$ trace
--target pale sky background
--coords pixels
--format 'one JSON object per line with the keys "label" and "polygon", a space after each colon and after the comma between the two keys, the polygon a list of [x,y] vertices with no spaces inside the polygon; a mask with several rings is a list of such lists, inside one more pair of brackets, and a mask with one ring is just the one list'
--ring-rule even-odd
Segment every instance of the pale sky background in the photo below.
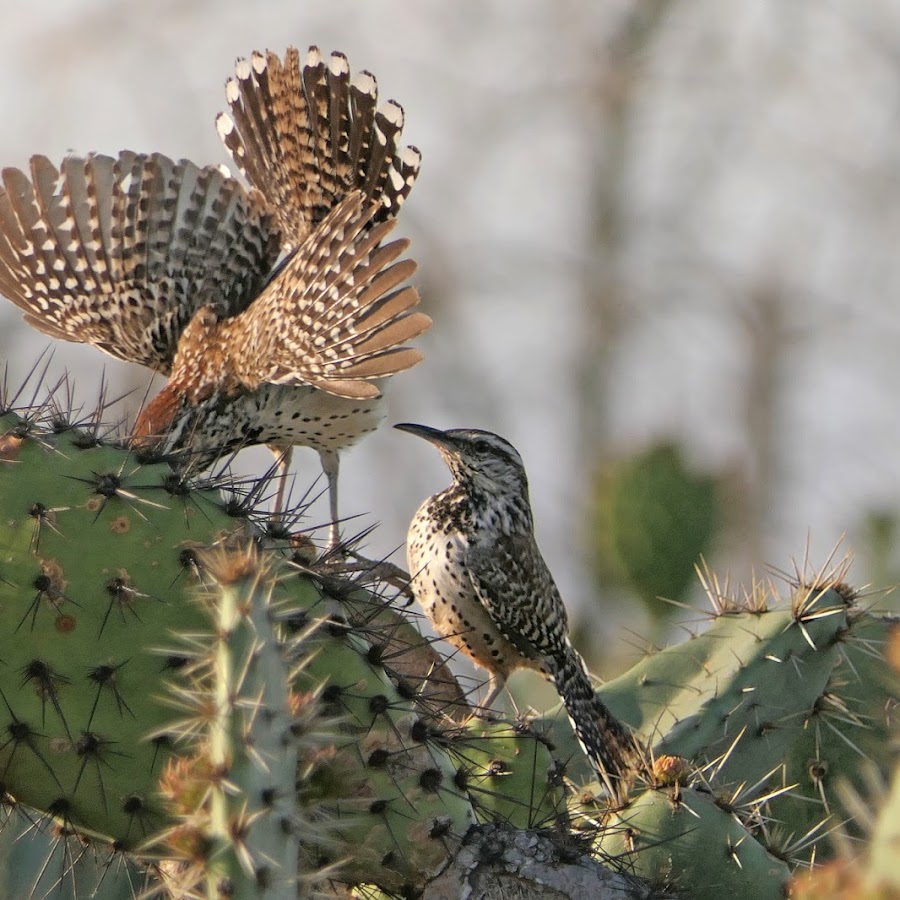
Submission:
{"label": "pale sky background", "polygon": [[[0,164],[25,166],[31,153],[158,151],[204,164],[228,162],[213,125],[234,59],[255,49],[314,44],[347,52],[352,69],[371,68],[382,91],[407,109],[406,139],[424,152],[422,174],[402,214],[399,232],[412,237],[424,306],[436,323],[425,341],[426,363],[392,381],[390,421],[490,428],[516,443],[528,465],[541,545],[570,606],[593,616],[588,629],[612,638],[642,622],[627,602],[598,613],[584,559],[588,472],[595,459],[670,435],[683,443],[693,466],[732,472],[748,499],[743,526],[711,562],[744,578],[750,566],[786,566],[809,546],[817,563],[845,531],[853,547],[868,509],[900,509],[900,0],[776,0],[591,3],[527,0],[234,2],[59,0],[31,4],[3,1]],[[409,437],[385,428],[343,457],[342,513],[381,524],[373,548],[384,553],[400,545],[417,503],[448,480],[436,452]],[[15,382],[49,341],[22,324],[16,307],[0,302],[0,349]],[[58,344],[52,371],[74,371],[83,401],[93,397],[102,366],[116,383],[129,369],[88,348]],[[319,474],[315,454],[298,451],[298,487]],[[859,582],[869,577],[861,559],[852,573]]]}

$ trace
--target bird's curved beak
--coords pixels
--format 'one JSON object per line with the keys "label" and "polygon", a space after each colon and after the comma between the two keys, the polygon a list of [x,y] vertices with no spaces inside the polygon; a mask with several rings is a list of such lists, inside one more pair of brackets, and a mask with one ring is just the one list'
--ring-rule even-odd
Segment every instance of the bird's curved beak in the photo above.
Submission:
{"label": "bird's curved beak", "polygon": [[401,423],[394,425],[394,428],[420,437],[440,447],[450,447],[452,442],[445,432],[428,426],[411,423]]}

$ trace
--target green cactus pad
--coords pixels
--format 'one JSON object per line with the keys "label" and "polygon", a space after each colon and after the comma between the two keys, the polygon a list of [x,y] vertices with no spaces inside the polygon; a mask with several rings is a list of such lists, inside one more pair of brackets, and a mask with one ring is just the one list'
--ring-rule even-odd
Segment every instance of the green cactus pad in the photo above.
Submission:
{"label": "green cactus pad", "polygon": [[3,811],[0,821],[0,896],[7,898],[51,898],[55,900],[117,900],[147,896],[160,885],[149,870],[129,858],[127,854],[106,846],[86,846],[83,840],[64,831],[56,822],[42,817],[34,810],[15,805]]}
{"label": "green cactus pad", "polygon": [[[792,790],[774,798],[767,806],[767,813],[796,839],[808,833],[830,816],[829,827],[840,822],[846,832],[856,838],[864,837],[867,831],[867,820],[858,821],[842,800],[848,787],[864,794],[869,789],[863,772],[874,769],[886,778],[896,764],[895,709],[900,693],[900,680],[885,661],[884,651],[890,631],[896,627],[887,620],[855,610],[850,616],[848,629],[842,633],[835,664],[825,688],[804,720],[803,729],[784,757],[783,783],[795,786]],[[827,858],[828,842],[817,848],[817,859]]]}
{"label": "green cactus pad", "polygon": [[[295,690],[318,690],[324,713],[339,722],[332,754],[323,754],[301,788],[305,804],[319,803],[322,812],[337,822],[338,836],[329,855],[321,848],[315,864],[335,862],[337,877],[352,883],[373,882],[385,889],[397,890],[420,886],[447,861],[475,819],[470,798],[457,783],[457,767],[439,740],[431,721],[419,715],[411,699],[402,696],[371,651],[372,646],[345,623],[332,618],[325,620],[312,641],[316,648],[304,670],[295,679]],[[309,611],[311,615],[324,615],[321,603]]]}
{"label": "green cactus pad", "polygon": [[80,829],[110,837],[123,847],[138,845],[166,822],[156,791],[156,782],[171,746],[163,731],[173,712],[162,699],[167,681],[184,660],[160,651],[173,646],[172,631],[190,632],[208,626],[204,613],[189,598],[196,585],[190,549],[198,543],[210,544],[235,527],[215,492],[195,492],[186,497],[176,493],[172,470],[166,464],[140,465],[123,449],[99,445],[75,429],[45,434],[10,412],[0,419],[0,498],[4,512],[0,525],[0,656],[5,674],[0,683],[0,771],[5,789],[17,798]]}
{"label": "green cactus pad", "polygon": [[611,578],[634,590],[654,617],[664,619],[671,615],[673,606],[659,598],[680,599],[694,580],[694,563],[708,551],[715,532],[718,515],[717,484],[712,478],[692,473],[685,465],[680,448],[672,443],[662,443],[630,456],[613,462],[600,471],[595,481],[592,531],[594,564],[601,579]]}
{"label": "green cactus pad", "polygon": [[722,900],[725,896],[745,900],[782,900],[790,873],[787,865],[770,854],[753,838],[733,815],[719,808],[709,794],[690,789],[670,788],[665,790],[649,790],[637,795],[622,811],[609,815],[602,827],[596,845],[601,854],[615,860],[616,867],[646,879],[656,886],[683,892],[695,900]]}
{"label": "green cactus pad", "polygon": [[604,685],[599,692],[605,702],[659,752],[693,760],[714,762],[718,784],[756,783],[781,761],[802,734],[807,716],[827,685],[840,654],[839,638],[848,626],[846,598],[832,588],[812,591],[800,610],[797,605],[761,611],[733,610],[718,616],[704,632],[679,645],[648,656],[624,675]]}
{"label": "green cactus pad", "polygon": [[458,762],[480,823],[501,822],[523,829],[555,826],[566,820],[566,804],[561,767],[551,752],[551,745],[527,725],[474,719],[447,745],[450,753]]}

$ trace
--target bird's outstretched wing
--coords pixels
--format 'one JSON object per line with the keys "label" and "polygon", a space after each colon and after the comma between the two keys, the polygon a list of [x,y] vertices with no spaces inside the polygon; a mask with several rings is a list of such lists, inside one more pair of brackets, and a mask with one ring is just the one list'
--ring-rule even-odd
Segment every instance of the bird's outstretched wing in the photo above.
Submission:
{"label": "bird's outstretched wing", "polygon": [[249,59],[239,59],[225,89],[230,111],[217,117],[217,130],[236,165],[252,185],[263,193],[280,226],[286,250],[295,248],[349,194],[357,189],[378,205],[370,227],[395,216],[412,187],[419,170],[421,155],[415,147],[398,145],[404,118],[402,106],[391,100],[379,107],[376,78],[366,70],[352,77],[345,55],[332,52],[327,64],[317,47],[310,47],[302,67],[298,50],[290,47],[283,60],[273,52],[254,52]]}
{"label": "bird's outstretched wing", "polygon": [[210,303],[224,317],[243,311],[261,289],[280,252],[277,229],[258,191],[249,191],[217,167],[200,168],[186,160],[174,161],[164,156],[123,152],[116,158],[99,155],[65,158],[59,171],[45,156],[32,157],[29,176],[16,168],[4,168],[0,188],[0,292],[25,311],[24,319],[39,330],[62,340],[90,343],[113,356],[169,372],[179,336],[197,309]]}
{"label": "bird's outstretched wing", "polygon": [[375,381],[411,367],[422,359],[421,352],[402,345],[431,327],[431,318],[414,310],[420,299],[414,287],[401,285],[415,272],[416,264],[411,259],[396,260],[409,244],[405,239],[381,245],[394,226],[394,219],[371,224],[380,207],[356,190],[341,202],[300,246],[248,310],[223,325],[230,331],[228,345],[240,349],[231,364],[245,386],[253,390],[261,382],[285,385],[307,384],[335,395],[350,398],[373,398],[381,393]]}
{"label": "bird's outstretched wing", "polygon": [[467,575],[478,599],[502,634],[527,658],[541,660],[560,655],[567,644],[567,613],[552,576],[533,538],[525,534],[501,534],[489,545],[470,549],[466,562]]}

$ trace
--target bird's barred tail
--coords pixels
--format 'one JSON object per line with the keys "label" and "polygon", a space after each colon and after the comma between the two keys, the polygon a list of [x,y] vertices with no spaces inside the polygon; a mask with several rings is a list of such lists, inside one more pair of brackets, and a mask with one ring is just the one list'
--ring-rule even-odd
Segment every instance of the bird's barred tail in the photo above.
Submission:
{"label": "bird's barred tail", "polygon": [[633,778],[640,760],[640,750],[635,740],[625,727],[596,696],[581,658],[574,649],[568,646],[565,655],[550,662],[550,675],[562,699],[577,737],[597,775],[614,799],[621,801],[627,793],[629,784]]}
{"label": "bird's barred tail", "polygon": [[401,148],[398,143],[404,120],[403,108],[393,100],[379,106],[376,78],[366,70],[352,77],[346,56],[334,51],[326,62],[317,47],[310,48],[302,65],[299,52],[291,47],[283,60],[270,51],[239,60],[225,90],[230,112],[217,117],[217,131],[234,161],[251,184],[263,191],[278,215],[285,249],[291,249],[354,189],[380,204],[373,224],[395,216],[412,187],[418,173],[421,156],[415,146]]}

